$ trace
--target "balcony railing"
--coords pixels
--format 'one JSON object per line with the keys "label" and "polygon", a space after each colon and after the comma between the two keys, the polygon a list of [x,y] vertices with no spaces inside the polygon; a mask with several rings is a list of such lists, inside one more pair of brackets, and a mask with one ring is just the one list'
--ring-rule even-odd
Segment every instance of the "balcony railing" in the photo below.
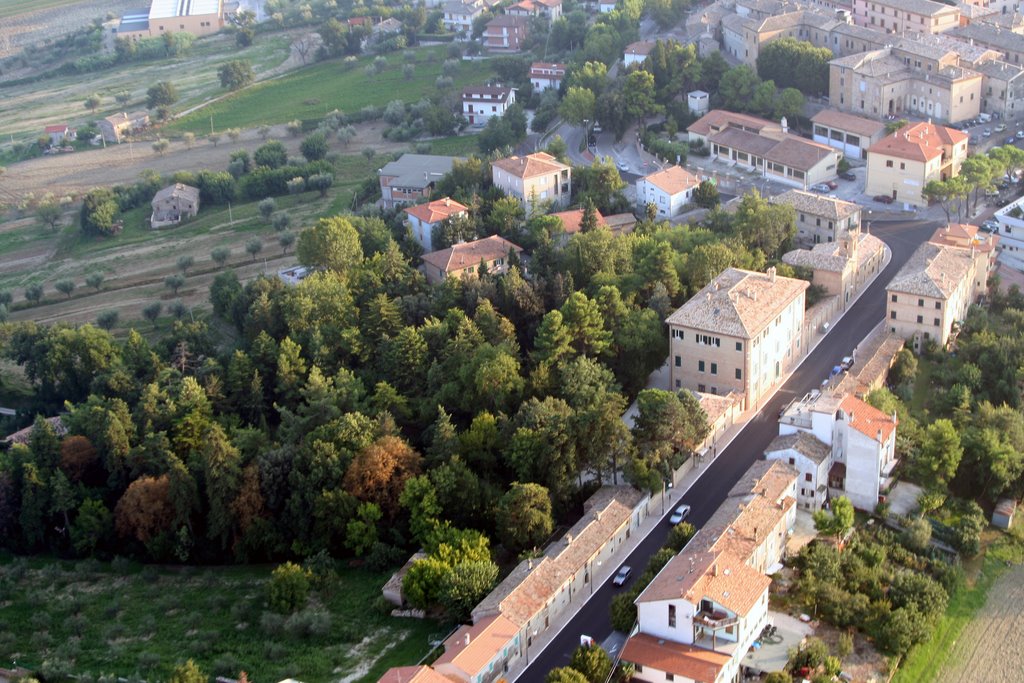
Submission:
{"label": "balcony railing", "polygon": [[699,625],[716,630],[732,626],[738,623],[738,617],[729,615],[723,612],[701,610],[696,613],[694,617],[694,622]]}

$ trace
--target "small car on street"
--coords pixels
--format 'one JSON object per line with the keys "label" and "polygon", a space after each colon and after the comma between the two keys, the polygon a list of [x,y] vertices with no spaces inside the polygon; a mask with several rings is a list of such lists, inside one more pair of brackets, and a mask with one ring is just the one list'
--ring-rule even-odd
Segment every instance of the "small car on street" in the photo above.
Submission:
{"label": "small car on street", "polygon": [[689,505],[684,504],[677,507],[669,519],[670,523],[674,526],[687,519],[691,509]]}
{"label": "small car on street", "polygon": [[612,583],[616,586],[623,586],[628,580],[631,575],[631,567],[627,565],[622,565],[613,578]]}

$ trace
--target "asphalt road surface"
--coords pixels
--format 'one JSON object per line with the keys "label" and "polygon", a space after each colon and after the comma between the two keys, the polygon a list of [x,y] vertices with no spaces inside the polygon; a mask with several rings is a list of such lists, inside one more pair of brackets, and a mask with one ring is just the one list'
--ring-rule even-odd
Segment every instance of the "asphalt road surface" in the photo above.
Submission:
{"label": "asphalt road surface", "polygon": [[[830,372],[885,315],[885,287],[918,246],[928,238],[940,224],[936,222],[891,222],[873,221],[870,232],[887,243],[892,253],[891,262],[775,395],[711,464],[695,486],[666,508],[666,518],[680,502],[690,504],[692,511],[688,520],[699,528],[707,521],[752,462],[762,458],[764,449],[778,434],[777,416],[783,407],[793,399],[815,389]],[[568,665],[572,651],[579,645],[581,635],[586,634],[599,643],[611,634],[609,607],[612,597],[624,589],[613,586],[610,581],[601,587],[540,655],[534,658],[516,683],[542,683],[550,669]],[[633,577],[626,587],[641,574],[649,559],[666,542],[669,526],[666,519],[639,544],[632,554],[620,562],[633,567]]]}

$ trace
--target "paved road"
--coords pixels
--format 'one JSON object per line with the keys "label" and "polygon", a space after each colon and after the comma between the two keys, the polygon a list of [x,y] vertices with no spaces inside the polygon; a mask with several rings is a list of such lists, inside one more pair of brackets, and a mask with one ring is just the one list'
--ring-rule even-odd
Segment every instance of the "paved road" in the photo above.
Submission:
{"label": "paved road", "polygon": [[[762,457],[763,450],[777,434],[776,416],[787,403],[817,387],[830,371],[885,315],[885,287],[918,245],[925,241],[938,226],[936,222],[875,222],[871,232],[885,241],[892,251],[892,259],[889,265],[776,394],[709,467],[709,471],[681,499],[693,508],[689,520],[699,527],[707,521],[735,483],[754,461]],[[612,632],[609,617],[609,605],[612,597],[620,591],[609,582],[594,595],[542,653],[532,661],[516,683],[541,683],[550,669],[568,665],[571,653],[579,644],[580,635],[587,634],[600,643]],[[666,541],[669,526],[665,521],[643,540],[624,562],[634,568],[634,577],[641,574],[649,559]]]}

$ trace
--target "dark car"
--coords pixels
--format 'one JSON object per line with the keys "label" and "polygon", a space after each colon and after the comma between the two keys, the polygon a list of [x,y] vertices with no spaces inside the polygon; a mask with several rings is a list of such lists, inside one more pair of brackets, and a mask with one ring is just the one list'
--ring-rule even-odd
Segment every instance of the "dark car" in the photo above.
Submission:
{"label": "dark car", "polygon": [[891,204],[895,201],[891,196],[887,195],[877,195],[873,197],[873,200],[885,204]]}
{"label": "dark car", "polygon": [[848,181],[856,181],[856,175],[850,171],[845,171],[847,172],[840,173],[839,176],[842,179]]}

